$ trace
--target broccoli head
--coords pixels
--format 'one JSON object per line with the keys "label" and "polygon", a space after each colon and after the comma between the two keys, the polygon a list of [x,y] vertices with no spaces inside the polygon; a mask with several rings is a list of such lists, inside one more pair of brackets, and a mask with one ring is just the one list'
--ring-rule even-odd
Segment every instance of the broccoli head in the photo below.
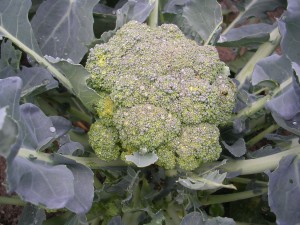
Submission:
{"label": "broccoli head", "polygon": [[211,46],[199,46],[196,42],[186,38],[176,25],[167,24],[152,29],[145,24],[132,21],[123,26],[107,43],[95,46],[90,52],[86,66],[91,75],[88,81],[89,86],[98,92],[100,97],[99,102],[95,107],[98,115],[97,125],[92,127],[89,133],[91,145],[100,158],[106,160],[114,159],[118,156],[135,152],[145,153],[154,151],[159,157],[157,164],[168,169],[178,166],[183,169],[190,170],[194,169],[204,162],[216,160],[220,156],[219,133],[217,126],[225,124],[230,118],[235,103],[236,87],[229,77],[229,68],[219,60],[218,54],[215,48]]}

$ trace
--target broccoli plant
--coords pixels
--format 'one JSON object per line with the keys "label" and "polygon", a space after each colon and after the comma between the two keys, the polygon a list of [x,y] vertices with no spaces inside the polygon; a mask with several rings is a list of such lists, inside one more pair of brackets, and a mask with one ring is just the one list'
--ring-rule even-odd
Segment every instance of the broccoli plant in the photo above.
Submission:
{"label": "broccoli plant", "polygon": [[233,225],[267,224],[290,225],[299,224],[300,191],[299,182],[300,127],[299,82],[300,69],[299,39],[300,4],[298,0],[254,0],[248,1],[210,0],[0,0],[0,152],[3,171],[0,176],[0,224],[13,224],[9,205],[19,206],[22,214],[15,216],[19,225],[35,224],[40,225],[64,224],[73,225],[193,225],[197,224],[214,225],[220,224]]}
{"label": "broccoli plant", "polygon": [[100,97],[96,107],[98,119],[92,126],[89,133],[89,138],[91,146],[101,160],[115,160],[121,155],[123,159],[136,152],[141,155],[149,153],[156,153],[158,157],[157,164],[167,169],[174,169],[176,165],[185,170],[192,170],[198,167],[203,163],[217,160],[221,152],[221,147],[219,143],[219,131],[217,127],[229,121],[235,104],[236,88],[234,83],[228,78],[229,68],[221,61],[215,48],[211,46],[200,46],[194,41],[187,39],[176,25],[163,25],[159,27],[151,28],[135,21],[131,21],[123,26],[107,43],[95,46],[90,52],[86,66],[91,75],[88,81],[89,85],[98,92]]}

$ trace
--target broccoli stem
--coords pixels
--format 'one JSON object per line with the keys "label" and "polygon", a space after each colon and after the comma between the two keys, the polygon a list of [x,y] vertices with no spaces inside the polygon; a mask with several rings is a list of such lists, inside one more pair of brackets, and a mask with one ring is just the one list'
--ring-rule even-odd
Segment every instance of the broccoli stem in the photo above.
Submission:
{"label": "broccoli stem", "polygon": [[294,154],[300,154],[300,147],[298,146],[282,152],[267,156],[258,158],[256,159],[231,161],[220,167],[220,169],[225,171],[228,172],[239,172],[239,175],[243,175],[261,173],[267,170],[272,170],[276,168],[278,166],[279,162],[283,157]]}
{"label": "broccoli stem", "polygon": [[204,45],[205,46],[209,45],[210,42],[214,35],[218,30],[221,25],[222,25],[223,21],[220,21],[220,22],[215,28],[208,38],[205,42]]}
{"label": "broccoli stem", "polygon": [[0,196],[0,205],[12,205],[25,206],[26,204],[26,202],[22,201],[19,197],[15,196],[8,197],[4,196]]}
{"label": "broccoli stem", "polygon": [[173,201],[169,203],[166,209],[166,213],[165,217],[167,224],[179,225],[181,221],[181,219],[178,214],[179,214],[180,209],[179,208],[177,204],[176,205]]}
{"label": "broccoli stem", "polygon": [[152,28],[154,28],[158,26],[158,18],[159,0],[150,0],[150,3],[155,5],[154,6],[154,7],[149,17],[148,25]]}
{"label": "broccoli stem", "polygon": [[273,53],[274,51],[277,47],[280,42],[281,38],[279,31],[277,26],[270,34],[270,39],[259,47],[256,52],[243,68],[237,75],[235,78],[239,81],[239,85],[238,88],[241,89],[244,85],[247,80],[251,77],[253,70],[257,62]]}
{"label": "broccoli stem", "polygon": [[218,204],[235,201],[246,199],[262,195],[267,193],[268,192],[268,188],[266,187],[267,188],[262,188],[258,190],[256,189],[255,191],[253,190],[230,194],[218,195],[211,195],[209,196],[205,199],[200,200],[201,204],[204,205]]}
{"label": "broccoli stem", "polygon": [[267,186],[268,186],[268,182],[257,180],[255,180],[247,178],[237,177],[232,178],[228,179],[230,182],[244,184],[248,184],[252,182],[253,183],[262,185]]}
{"label": "broccoli stem", "polygon": [[[68,155],[64,155],[64,157],[74,160],[78,163],[82,164],[92,169],[100,169],[110,167],[118,167],[127,166],[129,165],[120,160],[117,160],[109,162],[104,161],[99,159],[95,157],[77,157]],[[35,152],[37,151],[29,150],[24,148],[20,148],[18,154],[18,156],[25,158],[28,158],[32,160],[39,160],[43,161],[47,163],[53,164],[52,154],[45,153],[41,152]]]}
{"label": "broccoli stem", "polygon": [[268,128],[264,130],[260,133],[255,136],[246,143],[247,146],[251,147],[255,145],[255,144],[261,140],[268,134],[273,132],[279,128],[280,127],[276,124],[274,124],[268,127]]}

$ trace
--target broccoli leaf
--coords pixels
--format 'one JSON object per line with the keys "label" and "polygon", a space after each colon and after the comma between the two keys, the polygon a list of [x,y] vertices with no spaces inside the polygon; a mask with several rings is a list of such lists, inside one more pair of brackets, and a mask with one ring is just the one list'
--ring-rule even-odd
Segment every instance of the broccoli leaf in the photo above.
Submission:
{"label": "broccoli leaf", "polygon": [[241,47],[255,45],[263,43],[269,40],[270,34],[269,36],[270,32],[274,29],[274,26],[269,24],[264,23],[261,23],[257,24],[252,24],[246,25],[236,28],[234,28],[230,30],[225,34],[220,36],[220,38],[217,43],[217,45],[221,46],[232,47]]}
{"label": "broccoli leaf", "polygon": [[276,54],[274,54],[261,60],[255,65],[254,70],[252,76],[252,83],[253,85],[257,85],[261,83],[262,82],[268,81],[272,81],[277,83],[279,84],[293,76],[293,72],[290,60],[287,59],[284,55],[280,56]]}
{"label": "broccoli leaf", "polygon": [[181,185],[189,189],[196,190],[207,190],[219,188],[224,188],[235,189],[237,188],[233,185],[226,185],[222,184],[222,183],[226,177],[227,173],[224,173],[220,174],[218,170],[217,170],[210,172],[200,177],[200,176],[193,174],[184,179],[179,177],[178,181]]}
{"label": "broccoli leaf", "polygon": [[[12,78],[0,79],[0,108],[5,108],[5,111],[3,111],[1,116],[4,124],[10,127],[10,131],[6,129],[5,133],[1,133],[1,135],[6,135],[10,132],[14,132],[10,138],[16,137],[16,143],[8,149],[1,148],[1,154],[7,158],[8,163],[14,158],[18,151],[21,144],[21,140],[22,136],[19,127],[17,131],[15,127],[14,129],[13,120],[16,124],[20,119],[20,115],[19,102],[21,94],[22,82],[20,78],[16,77],[10,77]],[[10,145],[12,140],[6,140],[1,138],[1,140],[9,141]],[[7,115],[10,117],[6,119]],[[7,122],[8,119],[11,122]]]}
{"label": "broccoli leaf", "polygon": [[[50,145],[54,140],[65,133],[69,130],[71,126],[70,122],[65,119],[61,117],[57,117],[52,119],[59,125],[58,120],[65,125],[64,131],[59,134],[51,119],[46,116],[38,107],[30,103],[25,104],[21,105],[20,109],[22,117],[22,123],[24,127],[23,129],[24,133],[24,137],[23,146],[31,149],[40,150],[44,149]],[[59,128],[58,131],[62,131]]]}
{"label": "broccoli leaf", "polygon": [[127,161],[134,163],[137,167],[146,167],[153,164],[158,160],[158,156],[154,153],[151,153],[141,154],[137,152],[134,152],[133,155],[127,155],[125,156]]}
{"label": "broccoli leaf", "polygon": [[190,213],[184,217],[180,225],[235,225],[236,223],[230,218],[224,218],[220,217],[208,218],[207,217],[204,213],[196,212],[192,212]]}
{"label": "broccoli leaf", "polygon": [[41,67],[29,67],[31,68],[26,67],[22,67],[22,69],[19,73],[15,74],[21,78],[23,82],[22,93],[21,95],[22,97],[30,95],[37,95],[48,90],[58,87],[58,83],[53,77],[49,71]]}
{"label": "broccoli leaf", "polygon": [[28,13],[31,6],[31,0],[2,0],[0,3],[0,37],[2,35],[14,41],[14,43],[22,47],[22,49],[27,48],[31,49],[38,54],[41,55],[41,51],[40,50],[37,42],[35,38],[30,24],[28,18]]}
{"label": "broccoli leaf", "polygon": [[[80,214],[88,212],[92,205],[94,194],[94,188],[93,184],[94,180],[94,175],[91,169],[85,166],[80,164],[73,160],[64,157],[64,156],[58,154],[54,154],[53,159],[54,163],[57,164],[66,165],[69,170],[72,174],[74,178],[73,185],[74,195],[68,201],[65,206],[65,207],[74,212]],[[82,185],[85,185],[83,190]]]}
{"label": "broccoli leaf", "polygon": [[272,112],[272,116],[278,125],[283,128],[295,134],[300,136],[300,113],[296,114],[291,120],[286,120],[284,119],[279,115],[275,112]]}
{"label": "broccoli leaf", "polygon": [[70,58],[73,62],[78,63],[80,62],[87,51],[88,50],[87,45],[91,43],[94,39],[93,26],[93,18],[92,14],[94,6],[100,1],[98,0],[75,0],[71,1],[67,0],[55,0],[51,1],[44,1],[39,7],[31,22],[33,29],[33,31],[37,39],[43,55],[49,55],[53,57],[57,57],[66,59]]}
{"label": "broccoli leaf", "polygon": [[300,36],[300,26],[298,22],[300,19],[300,2],[298,1],[289,0],[288,2],[288,6],[287,10],[282,16],[278,23],[279,28],[282,38],[280,45],[284,54],[292,61],[297,63],[300,64],[300,55],[298,50],[299,49],[294,46],[299,46],[300,42],[299,38]]}
{"label": "broccoli leaf", "polygon": [[266,108],[277,114],[282,118],[286,120],[291,120],[294,116],[300,112],[300,87],[299,82],[300,68],[297,64],[293,64],[293,68],[295,69],[296,73],[299,76],[292,76],[292,83],[288,86],[289,87],[285,90],[279,95],[275,97],[266,103]]}
{"label": "broccoli leaf", "polygon": [[120,216],[116,216],[112,218],[108,223],[108,225],[124,225],[124,222],[123,224],[122,220]]}
{"label": "broccoli leaf", "polygon": [[246,9],[242,12],[240,14],[239,24],[243,23],[247,19],[251,17],[256,17],[261,19],[265,19],[267,16],[266,12],[275,10],[277,7],[281,7],[285,6],[285,1],[283,0],[254,0],[250,1],[247,2],[249,2],[245,8]]}
{"label": "broccoli leaf", "polygon": [[247,150],[246,148],[246,144],[243,138],[239,138],[236,142],[231,145],[231,146],[225,143],[227,142],[223,141],[222,142],[222,143],[227,150],[233,155],[236,157],[240,157],[245,154]]}
{"label": "broccoli leaf", "polygon": [[203,217],[201,213],[197,212],[192,212],[190,213],[184,217],[181,223],[179,224],[182,225],[205,225],[205,222]]}
{"label": "broccoli leaf", "polygon": [[15,72],[19,70],[20,65],[21,53],[22,55],[21,51],[17,50],[12,46],[12,42],[9,40],[5,41],[2,41],[1,45],[0,64],[0,77],[3,78],[5,77],[1,76],[2,73],[1,73],[5,68],[9,67]]}
{"label": "broccoli leaf", "polygon": [[69,135],[64,135],[58,139],[59,145],[61,146],[57,152],[57,153],[65,155],[71,155],[78,156],[83,154],[84,152],[84,148],[81,143],[77,142],[71,141]]}
{"label": "broccoli leaf", "polygon": [[164,7],[164,13],[172,13],[174,14],[179,13],[180,9],[181,8],[183,8],[181,7],[185,5],[191,0],[169,0]]}
{"label": "broccoli leaf", "polygon": [[[294,155],[289,155],[284,158],[280,161],[277,169],[272,172],[268,174],[269,178],[269,192],[268,196],[269,202],[271,209],[276,215],[276,221],[278,225],[291,224],[297,224],[300,220],[300,212],[299,214],[300,200],[299,198],[300,194],[300,180],[299,182],[300,164],[299,157]],[[278,194],[283,193],[285,194]]]}
{"label": "broccoli leaf", "polygon": [[[7,124],[5,133],[0,129],[0,135],[6,135],[10,132],[15,132],[7,140],[11,146],[16,139],[16,144],[9,151],[1,149],[1,155],[8,157],[7,164],[7,178],[9,190],[17,193],[26,201],[36,204],[42,204],[49,208],[60,208],[67,207],[72,211],[78,213],[84,213],[88,211],[92,203],[93,195],[93,174],[91,170],[80,164],[74,163],[61,162],[62,165],[53,165],[51,159],[44,160],[38,159],[34,156],[30,157],[30,152],[35,152],[39,149],[43,149],[56,139],[65,134],[70,128],[70,122],[63,118],[58,116],[48,117],[36,106],[30,103],[26,103],[19,107],[19,103],[22,83],[21,79],[17,77],[13,77],[0,80],[0,94],[1,98],[0,103],[1,110],[0,121],[6,123],[6,116],[8,115],[15,120],[15,126],[17,122],[20,128],[16,134],[17,130],[7,129],[13,124]],[[82,184],[85,184],[87,193],[81,190]],[[16,155],[20,149],[19,156]],[[7,141],[2,144],[7,144]]]}
{"label": "broccoli leaf", "polygon": [[46,218],[45,210],[37,206],[35,206],[29,203],[30,204],[27,204],[23,210],[19,220],[18,225],[26,225],[30,224],[33,225],[42,225],[43,221],[47,219]]}
{"label": "broccoli leaf", "polygon": [[154,4],[149,4],[151,3],[147,0],[138,0],[140,1],[134,0],[129,0],[127,3],[122,6],[122,8],[118,9],[117,12],[116,26],[114,30],[106,32],[105,32],[101,35],[101,39],[103,42],[107,42],[115,33],[118,29],[128,22],[132,20],[134,20],[142,23],[143,22],[147,19],[154,7]]}
{"label": "broccoli leaf", "polygon": [[184,6],[182,16],[185,20],[186,24],[184,24],[190,28],[192,32],[196,32],[205,42],[210,40],[212,36],[216,31],[221,24],[223,20],[221,7],[217,1],[213,0],[192,0]]}
{"label": "broccoli leaf", "polygon": [[215,217],[214,218],[210,218],[206,221],[205,225],[236,225],[236,224],[233,219],[229,218]]}
{"label": "broccoli leaf", "polygon": [[272,146],[268,145],[265,146],[257,150],[252,152],[248,152],[247,156],[249,157],[247,158],[257,158],[266,156],[274,154],[281,152],[281,149],[278,147],[273,148]]}
{"label": "broccoli leaf", "polygon": [[73,185],[74,177],[69,169],[64,165],[60,165],[52,166],[34,159],[28,159],[17,156],[14,159],[12,163],[8,164],[7,170],[8,176],[9,189],[11,192],[15,191],[26,201],[30,202],[34,204],[42,204],[51,209],[59,208],[63,208],[67,203],[74,195],[74,190]]}
{"label": "broccoli leaf", "polygon": [[16,122],[8,115],[7,114],[7,109],[7,107],[0,108],[0,155],[4,156],[7,159],[11,152],[11,149],[16,142],[17,142],[18,134],[18,126]]}
{"label": "broccoli leaf", "polygon": [[76,95],[81,101],[89,110],[94,111],[94,110],[93,106],[98,103],[98,99],[100,99],[100,98],[96,91],[95,91],[87,86],[86,81],[90,75],[87,71],[83,66],[79,64],[75,64],[69,61],[57,58],[55,59],[51,57],[48,56],[47,58],[50,62],[55,64],[66,76],[69,80],[73,87],[73,89]]}

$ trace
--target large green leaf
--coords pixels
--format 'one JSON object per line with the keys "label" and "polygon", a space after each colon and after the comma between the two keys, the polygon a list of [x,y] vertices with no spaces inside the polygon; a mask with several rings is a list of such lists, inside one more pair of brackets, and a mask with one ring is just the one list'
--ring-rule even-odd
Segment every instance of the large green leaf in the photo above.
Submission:
{"label": "large green leaf", "polygon": [[106,32],[102,34],[101,39],[103,42],[107,42],[115,33],[118,29],[128,22],[132,20],[134,20],[142,23],[143,22],[147,19],[151,12],[154,7],[154,4],[152,4],[147,0],[129,0],[127,3],[122,6],[123,7],[117,10],[116,26],[114,30]]}
{"label": "large green leaf", "polygon": [[278,225],[295,224],[299,224],[300,218],[299,208],[300,206],[300,179],[299,175],[300,171],[300,164],[299,157],[294,155],[289,155],[281,160],[278,167],[273,172],[268,174],[269,176],[269,191],[268,196],[269,204],[271,209],[276,215],[276,222]]}
{"label": "large green leaf", "polygon": [[72,92],[73,90],[72,86],[62,73],[59,71],[44,58],[33,33],[31,25],[28,19],[28,14],[31,4],[31,0],[0,0],[0,37],[4,36],[9,39],[20,48],[25,52],[31,56],[39,63],[43,65],[68,89]]}
{"label": "large green leaf", "polygon": [[126,160],[133,163],[138,167],[146,167],[153,164],[158,160],[158,156],[154,153],[151,153],[141,154],[137,152],[134,152],[133,155],[127,155],[125,156]]}
{"label": "large green leaf", "polygon": [[225,35],[221,35],[221,36],[217,44],[220,46],[235,47],[241,47],[255,45],[263,43],[269,40],[270,36],[270,32],[274,29],[273,25],[262,23],[258,23],[260,24],[252,24],[243,26],[229,30]]}
{"label": "large green leaf", "polygon": [[41,54],[38,44],[35,38],[30,24],[28,18],[28,13],[31,6],[31,0],[0,0],[0,36],[2,35],[10,39],[18,45],[26,46],[28,48],[39,54]]}
{"label": "large green leaf", "polygon": [[87,45],[91,43],[94,39],[93,26],[93,14],[92,14],[94,6],[100,1],[98,0],[54,0],[50,1],[44,1],[39,7],[31,22],[34,33],[37,39],[43,55],[47,55],[67,59],[72,59],[75,63],[79,63],[88,50]]}
{"label": "large green leaf", "polygon": [[289,0],[288,3],[287,13],[286,11],[278,22],[280,32],[282,36],[281,47],[283,52],[290,60],[299,64],[300,64],[300,55],[299,51],[300,39],[300,23],[299,25],[300,17],[300,2],[298,1],[293,0]]}
{"label": "large green leaf", "polygon": [[239,23],[242,23],[247,19],[251,17],[256,17],[262,19],[266,18],[268,16],[266,13],[266,12],[275,10],[278,7],[284,7],[285,5],[285,0],[250,0],[252,1],[248,1],[248,3],[246,6],[244,11],[240,13],[239,18]]}
{"label": "large green leaf", "polygon": [[179,178],[178,181],[181,185],[189,189],[194,190],[207,190],[221,188],[225,188],[236,189],[235,186],[231,185],[226,185],[222,184],[222,183],[226,177],[227,173],[221,173],[221,175],[217,169],[206,174],[199,176],[194,174],[190,174],[187,178]]}
{"label": "large green leaf", "polygon": [[291,62],[283,55],[281,56],[274,54],[261,60],[255,65],[254,70],[252,76],[252,85],[257,85],[262,82],[267,81],[272,81],[278,83],[276,84],[280,84],[284,81],[292,77],[293,73]]}
{"label": "large green leaf", "polygon": [[16,142],[18,137],[18,126],[16,122],[10,117],[8,116],[6,110],[8,109],[5,107],[1,108],[0,109],[0,155],[1,155],[6,158],[11,154],[10,152],[13,145],[15,145]]}
{"label": "large green leaf", "polygon": [[0,66],[0,77],[3,78],[5,77],[1,76],[1,71],[7,67],[11,67],[12,70],[16,71],[19,69],[21,56],[21,51],[17,50],[12,46],[12,42],[9,40],[5,41],[4,40],[1,44]]}
{"label": "large green leaf", "polygon": [[86,81],[90,75],[88,72],[82,65],[78,64],[74,64],[71,62],[66,60],[58,59],[60,58],[55,59],[51,57],[47,57],[47,59],[63,72],[66,76],[71,84],[76,95],[81,101],[90,111],[94,111],[94,105],[98,102],[100,98],[98,94],[92,89],[87,86]]}
{"label": "large green leaf", "polygon": [[202,39],[206,42],[210,40],[212,36],[221,24],[223,20],[221,7],[216,0],[192,0],[184,6],[183,11],[182,17],[186,20],[186,26],[189,26],[191,30],[199,34]]}
{"label": "large green leaf", "polygon": [[43,221],[47,219],[46,218],[45,210],[39,207],[40,206],[35,206],[29,203],[25,206],[19,219],[18,225],[29,225],[27,224],[36,225],[42,225]]}

